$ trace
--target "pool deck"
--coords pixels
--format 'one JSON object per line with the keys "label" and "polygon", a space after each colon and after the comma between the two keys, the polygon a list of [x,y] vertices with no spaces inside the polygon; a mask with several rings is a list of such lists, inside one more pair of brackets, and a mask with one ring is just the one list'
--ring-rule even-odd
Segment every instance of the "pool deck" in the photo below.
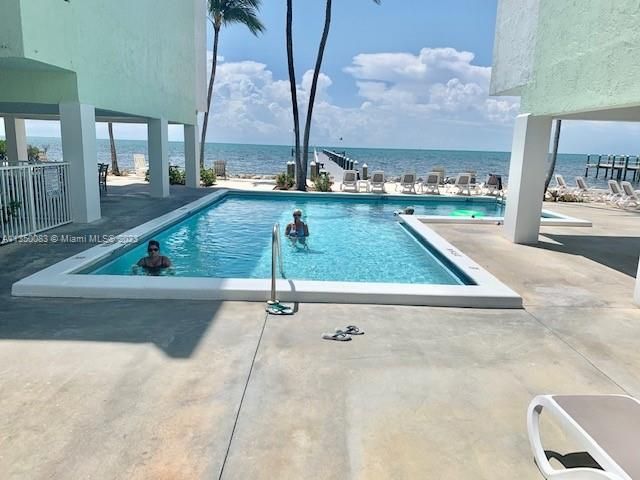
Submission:
{"label": "pool deck", "polygon": [[[640,310],[631,303],[640,244],[639,214],[593,205],[547,204],[545,208],[593,221],[593,228],[544,227],[537,246],[516,246],[503,239],[496,225],[433,225],[438,232],[524,297],[524,310],[489,310],[390,306],[302,304],[294,317],[266,317],[263,304],[209,301],[36,299],[10,297],[11,283],[88,247],[82,244],[13,244],[0,247],[0,444],[0,472],[7,479],[93,478],[98,479],[404,479],[427,478],[468,479],[541,479],[532,461],[525,428],[525,410],[530,399],[537,393],[627,393],[640,397]],[[58,232],[116,234],[210,192],[173,186],[170,199],[150,200],[143,185],[113,187],[102,203],[104,219],[90,226],[68,225]],[[355,322],[367,334],[345,343],[322,341],[320,333]],[[547,426],[547,447],[560,449],[568,443],[554,426]]]}

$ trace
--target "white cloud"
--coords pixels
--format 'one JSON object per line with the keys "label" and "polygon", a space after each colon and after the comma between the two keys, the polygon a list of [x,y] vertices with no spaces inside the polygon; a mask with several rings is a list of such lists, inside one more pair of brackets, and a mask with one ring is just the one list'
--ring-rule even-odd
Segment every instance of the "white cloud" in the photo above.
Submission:
{"label": "white cloud", "polygon": [[[334,103],[330,96],[333,80],[323,72],[319,78],[311,143],[335,144],[340,137],[352,145],[427,147],[475,147],[461,141],[461,136],[481,139],[477,148],[489,148],[488,134],[493,141],[498,134],[498,142],[507,145],[510,139],[512,121],[518,110],[517,100],[507,98],[490,99],[488,95],[490,68],[473,65],[474,54],[449,48],[430,49],[424,48],[416,55],[409,53],[358,54],[344,70],[354,81],[362,102],[359,106],[347,108]],[[265,64],[249,61],[219,64],[214,94],[210,139],[222,141],[241,141],[277,143],[292,143],[292,128],[289,81],[276,79]],[[312,71],[307,71],[302,76],[298,89],[302,126],[312,78]]]}

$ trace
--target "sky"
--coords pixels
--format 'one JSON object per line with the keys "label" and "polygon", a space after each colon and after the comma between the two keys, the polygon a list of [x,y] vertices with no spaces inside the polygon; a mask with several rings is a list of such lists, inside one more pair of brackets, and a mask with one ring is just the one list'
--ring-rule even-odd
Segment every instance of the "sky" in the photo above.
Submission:
{"label": "sky", "polygon": [[[510,151],[514,117],[519,113],[518,97],[488,97],[490,79],[496,7],[496,0],[384,0],[378,6],[371,0],[341,0],[334,2],[332,25],[321,74],[311,137],[311,144],[357,147],[420,148]],[[260,15],[267,31],[256,38],[240,25],[225,27],[221,33],[217,73],[208,137],[208,141],[265,144],[292,144],[293,138],[285,38],[285,0],[264,0]],[[604,152],[633,154],[640,151],[640,126],[632,123],[578,122],[564,121],[559,151],[581,153]],[[303,123],[314,64],[324,21],[324,1],[294,0],[294,50],[299,99]],[[29,136],[59,136],[59,125],[48,122],[29,122],[27,128]],[[146,128],[142,125],[115,125],[116,138],[146,139]],[[180,127],[170,127],[170,140],[180,140],[182,135]],[[98,124],[98,138],[107,138],[106,125]],[[207,49],[212,48],[210,30]]]}

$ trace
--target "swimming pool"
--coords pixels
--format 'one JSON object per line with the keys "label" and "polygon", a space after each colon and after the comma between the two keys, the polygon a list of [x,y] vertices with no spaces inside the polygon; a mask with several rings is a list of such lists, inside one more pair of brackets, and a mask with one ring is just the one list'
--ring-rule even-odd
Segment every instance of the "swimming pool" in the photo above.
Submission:
{"label": "swimming pool", "polygon": [[[13,295],[97,298],[143,298],[236,300],[265,301],[270,293],[272,230],[275,223],[282,233],[294,208],[302,209],[310,230],[307,248],[292,244],[282,235],[282,248],[285,276],[277,279],[277,292],[281,301],[423,305],[510,308],[521,308],[522,298],[428,227],[420,218],[498,218],[503,215],[504,203],[493,198],[459,198],[335,193],[243,192],[220,190],[124,233],[113,242],[98,245],[15,283],[12,289]],[[131,267],[146,254],[146,242],[152,238],[160,241],[163,254],[170,257],[174,266],[165,276],[136,275]],[[414,208],[414,215],[393,215],[407,207]]]}
{"label": "swimming pool", "polygon": [[[496,202],[476,199],[431,201],[425,198],[409,201],[390,198],[358,198],[304,197],[294,194],[282,194],[268,197],[248,194],[230,193],[217,202],[154,236],[162,244],[162,253],[170,258],[174,265],[171,275],[186,277],[247,278],[271,278],[271,234],[273,225],[278,222],[283,238],[282,249],[286,278],[302,280],[439,284],[448,285],[473,283],[425,242],[394,213],[410,206],[420,215],[493,216],[501,214],[503,206]],[[133,275],[132,266],[146,254],[146,244],[142,244],[89,273],[101,275]],[[291,213],[296,207],[304,211],[303,219],[309,226],[310,236],[305,246],[284,240],[284,228],[292,219]]]}

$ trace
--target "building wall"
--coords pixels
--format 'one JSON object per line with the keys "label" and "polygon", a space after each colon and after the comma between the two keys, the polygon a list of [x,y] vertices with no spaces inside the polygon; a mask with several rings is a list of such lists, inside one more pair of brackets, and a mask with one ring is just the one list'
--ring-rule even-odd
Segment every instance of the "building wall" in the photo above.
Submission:
{"label": "building wall", "polygon": [[522,110],[536,114],[552,114],[573,113],[617,107],[631,107],[640,105],[640,30],[637,25],[640,18],[640,2],[636,0],[575,0],[571,1],[541,0],[537,41],[534,58],[534,75],[532,80],[522,92]]}
{"label": "building wall", "polygon": [[496,32],[494,44],[492,73],[490,91],[491,95],[520,95],[520,89],[530,81],[532,72],[538,24],[538,9],[540,0],[499,0],[496,21]]}
{"label": "building wall", "polygon": [[[19,5],[21,30],[10,34],[11,44],[20,44],[20,33],[23,50],[21,57],[4,59],[5,65],[12,60],[23,66],[12,70],[11,79],[0,78],[0,102],[11,101],[33,102],[34,90],[40,90],[35,101],[54,104],[68,99],[69,83],[62,88],[51,85],[49,77],[54,74],[29,71],[36,64],[57,71],[55,75],[65,76],[63,72],[72,73],[75,79],[76,97],[78,101],[93,105],[99,109],[152,118],[163,117],[173,122],[193,124],[207,81],[197,82],[197,76],[202,75],[202,63],[206,62],[206,49],[203,36],[196,32],[196,7],[202,7],[197,17],[204,27],[206,20],[203,0],[108,0],[1,0],[9,3],[14,10]],[[203,92],[197,92],[195,87],[199,84]],[[22,87],[20,77],[26,82]],[[4,62],[0,60],[0,70]]]}
{"label": "building wall", "polygon": [[538,115],[565,115],[612,109],[627,109],[640,106],[640,40],[640,0],[499,0],[491,89],[493,95],[521,95],[521,111]]}

